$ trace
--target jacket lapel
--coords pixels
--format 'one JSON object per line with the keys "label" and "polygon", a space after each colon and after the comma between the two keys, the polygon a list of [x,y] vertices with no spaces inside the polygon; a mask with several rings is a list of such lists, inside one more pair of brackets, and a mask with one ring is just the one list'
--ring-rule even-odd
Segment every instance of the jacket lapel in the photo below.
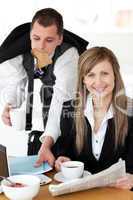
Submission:
{"label": "jacket lapel", "polygon": [[115,142],[114,144],[115,138],[115,130],[114,121],[113,119],[109,119],[104,141],[99,160],[97,160],[93,154],[92,149],[92,132],[91,127],[86,117],[85,117],[87,124],[88,133],[87,136],[87,149],[85,148],[86,153],[87,151],[87,155],[90,159],[91,160],[98,163],[98,162],[102,162],[104,159],[104,161],[107,160],[113,156],[115,152],[114,153],[114,148]]}
{"label": "jacket lapel", "polygon": [[104,160],[108,160],[110,157],[110,160],[112,156],[110,156],[114,154],[114,151],[115,147],[114,149],[115,143],[115,130],[114,121],[113,119],[109,119],[108,122],[108,124],[105,137],[101,153],[99,160],[100,161]]}

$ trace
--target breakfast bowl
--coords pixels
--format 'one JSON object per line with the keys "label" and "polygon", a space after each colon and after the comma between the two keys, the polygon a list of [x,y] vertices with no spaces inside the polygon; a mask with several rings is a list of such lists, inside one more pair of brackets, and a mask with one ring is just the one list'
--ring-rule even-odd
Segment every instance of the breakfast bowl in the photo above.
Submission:
{"label": "breakfast bowl", "polygon": [[11,200],[31,200],[38,194],[40,187],[40,179],[38,177],[31,175],[16,175],[8,177],[11,181],[15,183],[16,184],[10,184],[6,179],[2,180],[1,184],[2,188],[2,190],[4,193],[6,197],[7,197]]}

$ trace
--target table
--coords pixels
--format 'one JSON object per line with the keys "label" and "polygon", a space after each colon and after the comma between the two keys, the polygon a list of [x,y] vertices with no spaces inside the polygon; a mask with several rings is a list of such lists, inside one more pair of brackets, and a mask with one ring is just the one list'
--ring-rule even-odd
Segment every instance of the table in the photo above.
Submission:
{"label": "table", "polygon": [[[60,196],[52,197],[50,193],[48,191],[48,186],[43,186],[40,191],[39,195],[34,199],[37,200],[133,200],[133,192],[127,190],[123,190],[112,188],[102,188],[92,189],[80,192],[73,193]],[[1,200],[5,200],[4,198],[2,199],[0,199]]]}
{"label": "table", "polygon": [[[63,196],[52,197],[50,193],[48,191],[48,186],[41,186],[40,192],[39,193],[36,198],[33,199],[36,200],[133,200],[133,192],[127,190],[123,190],[112,188],[103,188],[91,189],[86,191],[78,192],[70,194],[62,195]],[[7,200],[7,198],[2,194],[0,194],[0,200]]]}
{"label": "table", "polygon": [[[133,200],[133,192],[129,191],[130,190],[125,190],[113,188],[97,188],[84,191],[72,193],[54,197],[49,193],[48,189],[48,185],[44,185],[46,186],[41,186],[41,187],[40,191],[36,198],[33,199],[36,200]],[[0,194],[0,200],[7,200],[7,198],[3,195],[5,194]],[[49,173],[51,174],[46,174],[51,176],[53,176],[53,173]]]}

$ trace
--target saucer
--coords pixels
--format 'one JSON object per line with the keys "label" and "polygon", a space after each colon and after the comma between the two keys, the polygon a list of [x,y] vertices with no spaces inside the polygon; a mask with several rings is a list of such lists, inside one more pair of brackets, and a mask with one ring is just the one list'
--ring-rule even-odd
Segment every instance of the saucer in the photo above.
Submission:
{"label": "saucer", "polygon": [[[54,175],[54,180],[58,181],[59,182],[66,182],[71,180],[66,178],[65,178],[62,173],[61,171],[57,173]],[[89,171],[85,170],[84,169],[83,176],[80,178],[83,178],[87,176],[91,175],[91,173]]]}

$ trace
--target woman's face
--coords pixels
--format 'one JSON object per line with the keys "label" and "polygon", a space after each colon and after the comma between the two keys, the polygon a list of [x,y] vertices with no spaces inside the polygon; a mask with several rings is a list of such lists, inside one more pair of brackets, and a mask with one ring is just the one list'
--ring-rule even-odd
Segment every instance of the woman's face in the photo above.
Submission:
{"label": "woman's face", "polygon": [[93,96],[97,96],[99,95],[103,97],[106,97],[112,95],[114,87],[115,81],[115,79],[113,69],[111,64],[106,60],[104,60],[94,66],[90,72],[84,77],[83,81],[87,89]]}

